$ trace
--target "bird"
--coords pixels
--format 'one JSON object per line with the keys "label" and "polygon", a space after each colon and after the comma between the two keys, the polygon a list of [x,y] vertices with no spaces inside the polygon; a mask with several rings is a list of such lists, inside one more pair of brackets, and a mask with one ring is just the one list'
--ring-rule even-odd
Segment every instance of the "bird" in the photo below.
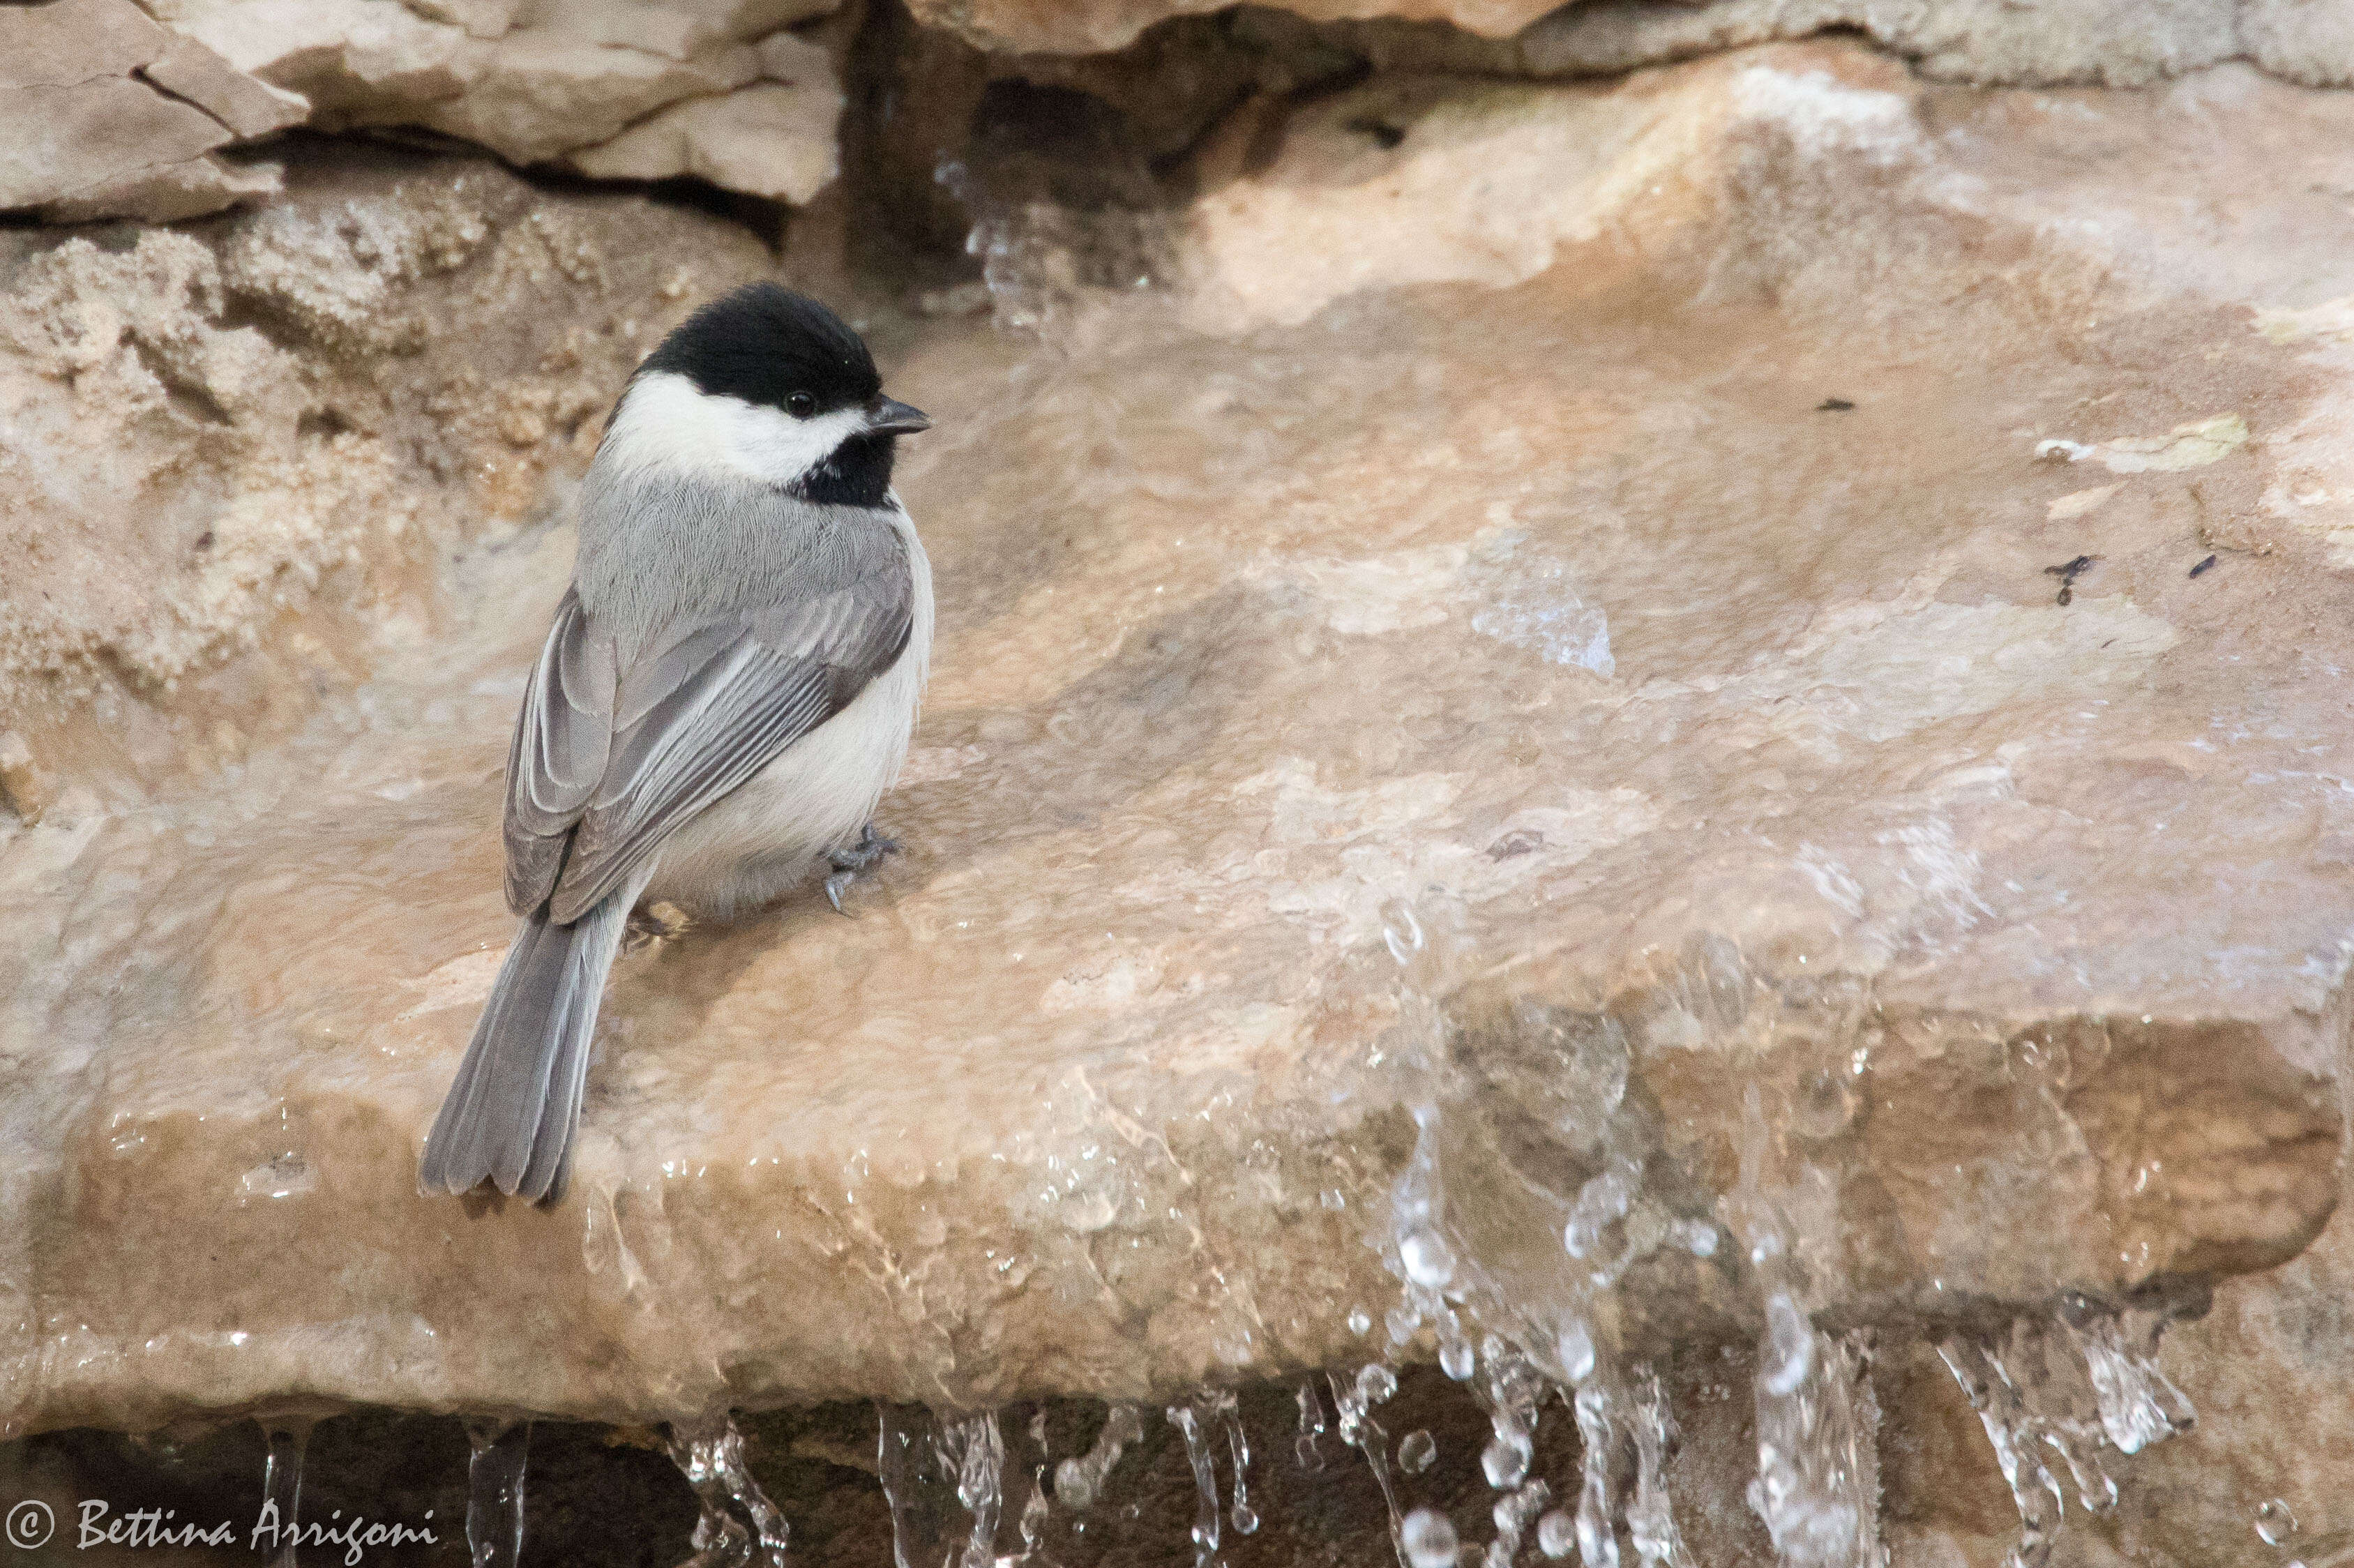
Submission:
{"label": "bird", "polygon": [[887,396],[859,334],[818,301],[767,281],[739,288],[695,310],[639,364],[618,400],[579,489],[577,567],[527,683],[511,742],[503,813],[506,905],[522,921],[419,1159],[422,1192],[464,1195],[483,1182],[534,1202],[554,1202],[567,1187],[600,996],[634,908],[663,900],[705,918],[731,919],[772,901],[824,865],[828,897],[896,845],[875,831],[871,813],[903,764],[928,673],[934,616],[930,567],[912,520],[891,484],[897,440],[931,428],[923,412]]}

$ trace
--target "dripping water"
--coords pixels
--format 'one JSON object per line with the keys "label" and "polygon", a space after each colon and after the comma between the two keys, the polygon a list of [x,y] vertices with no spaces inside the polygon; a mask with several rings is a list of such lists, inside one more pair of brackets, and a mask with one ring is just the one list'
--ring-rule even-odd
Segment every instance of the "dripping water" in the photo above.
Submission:
{"label": "dripping water", "polygon": [[1500,1337],[1490,1334],[1481,1342],[1480,1375],[1472,1385],[1490,1421],[1492,1437],[1480,1455],[1482,1470],[1490,1488],[1506,1492],[1521,1487],[1533,1457],[1535,1427],[1546,1384],[1532,1361]]}
{"label": "dripping water", "polygon": [[[2076,1302],[2055,1319],[2019,1318],[1994,1332],[1955,1331],[1940,1341],[1937,1351],[1978,1415],[2021,1519],[2020,1538],[2009,1561],[2017,1568],[2039,1568],[2049,1560],[2071,1489],[2086,1511],[2098,1514],[2113,1510],[2119,1495],[2102,1457],[2105,1448],[2128,1456],[2190,1427],[2196,1418],[2189,1401],[2155,1364],[2156,1347],[2166,1319],[2155,1312],[2113,1313]],[[2056,1459],[2068,1482],[2064,1487],[2049,1460]]]}
{"label": "dripping water", "polygon": [[1029,1494],[1016,1523],[1022,1549],[1013,1561],[1015,1564],[1043,1563],[1043,1536],[1050,1513],[1044,1485],[1049,1461],[1045,1411],[1041,1409],[1034,1412],[1026,1430],[1036,1458],[1028,1467],[1030,1480]]}
{"label": "dripping water", "polygon": [[1747,1491],[1750,1507],[1766,1524],[1780,1559],[1791,1568],[1883,1568],[1888,1555],[1879,1538],[1878,1406],[1869,1381],[1870,1340],[1863,1332],[1835,1339],[1815,1330],[1786,1292],[1769,1298],[1755,1384],[1758,1469]]}
{"label": "dripping water", "polygon": [[[1401,1354],[1435,1340],[1442,1371],[1472,1389],[1491,1424],[1480,1467],[1494,1491],[1497,1534],[1480,1560],[1508,1568],[1532,1532],[1544,1557],[1616,1568],[1629,1555],[1646,1568],[1691,1568],[1665,1474],[1677,1435],[1658,1375],[1614,1361],[1606,1298],[1637,1261],[1669,1245],[1701,1261],[1716,1257],[1728,1234],[1747,1254],[1764,1320],[1754,1383],[1757,1470],[1745,1493],[1785,1568],[1885,1568],[1870,1334],[1823,1332],[1812,1321],[1823,1286],[1806,1263],[1810,1166],[1787,1173],[1757,1085],[1745,1094],[1737,1178],[1716,1214],[1670,1212],[1646,1185],[1652,1151],[1617,1125],[1632,1062],[1624,1031],[1600,1028],[1568,1049],[1567,1065],[1593,1081],[1571,1118],[1592,1173],[1564,1192],[1559,1246],[1573,1266],[1561,1298],[1513,1299],[1469,1241],[1469,1216],[1450,1213],[1447,1117],[1446,1022],[1436,1001],[1460,921],[1426,920],[1403,901],[1384,906],[1381,938],[1399,972],[1399,1022],[1383,1049],[1410,1076],[1402,1101],[1414,1120],[1414,1145],[1390,1188],[1385,1229],[1371,1237],[1399,1287],[1385,1319],[1390,1343]],[[2104,1312],[2076,1301],[2051,1319],[2020,1319],[1999,1336],[1955,1334],[1940,1348],[1979,1414],[2022,1517],[2014,1568],[2042,1568],[2068,1493],[2091,1512],[2113,1510],[2117,1494],[2101,1453],[2133,1454],[2190,1425],[2190,1404],[2155,1366],[2158,1314]],[[1433,1544],[1452,1523],[1420,1511],[1402,1520],[1384,1447],[1359,1388],[1333,1378],[1341,1438],[1364,1454],[1383,1492],[1402,1562]],[[1553,1389],[1569,1400],[1584,1445],[1574,1507],[1531,1474],[1537,1414]],[[1700,956],[1698,1025],[1738,1029],[1751,982],[1735,948],[1722,942]],[[1426,1437],[1399,1446],[1396,1468],[1410,1477],[1430,1462]],[[1363,1334],[1370,1315],[1354,1308],[1349,1328]]]}
{"label": "dripping water", "polygon": [[949,1529],[947,1501],[952,1485],[935,1449],[936,1420],[927,1408],[878,1405],[878,1473],[891,1516],[895,1568],[942,1568],[946,1557]]}
{"label": "dripping water", "polygon": [[994,1538],[1002,1503],[1003,1441],[997,1416],[993,1411],[943,1424],[939,1438],[943,1457],[956,1478],[956,1496],[971,1520],[962,1568],[989,1568],[993,1560]]}
{"label": "dripping water", "polygon": [[1003,1437],[994,1411],[957,1418],[940,1416],[923,1407],[879,1406],[878,1467],[892,1520],[895,1568],[993,1568],[995,1539],[1002,1503]]}
{"label": "dripping water", "polygon": [[1190,1534],[1194,1546],[1194,1568],[1208,1568],[1216,1561],[1222,1533],[1214,1455],[1195,1408],[1187,1404],[1172,1404],[1167,1407],[1165,1415],[1182,1435],[1197,1491],[1196,1519]]}
{"label": "dripping water", "polygon": [[1617,1486],[1616,1463],[1618,1451],[1606,1379],[1596,1376],[1578,1388],[1571,1402],[1582,1445],[1580,1499],[1575,1520],[1574,1536],[1583,1568],[1618,1568],[1619,1555],[1613,1520]]}
{"label": "dripping water", "polygon": [[1261,1522],[1248,1497],[1249,1445],[1235,1393],[1220,1390],[1212,1395],[1212,1411],[1225,1435],[1234,1478],[1234,1489],[1228,1518],[1238,1534],[1246,1536],[1255,1533]]}
{"label": "dripping water", "polygon": [[1310,1473],[1319,1473],[1324,1468],[1325,1461],[1320,1444],[1327,1429],[1322,1405],[1312,1381],[1300,1383],[1295,1396],[1299,1413],[1295,1454],[1299,1468]]}
{"label": "dripping water", "polygon": [[[288,1419],[266,1424],[268,1447],[264,1480],[264,1518],[276,1526],[272,1540],[282,1541],[272,1568],[298,1568],[299,1505],[305,1450],[313,1422],[307,1419]],[[258,1523],[256,1536],[263,1532]]]}
{"label": "dripping water", "polygon": [[517,1568],[524,1536],[525,1472],[531,1429],[531,1422],[477,1418],[465,1423],[470,1446],[468,1501],[464,1526],[472,1568]]}
{"label": "dripping water", "polygon": [[1551,1499],[1551,1489],[1545,1481],[1537,1479],[1529,1481],[1497,1500],[1491,1511],[1491,1521],[1497,1532],[1484,1557],[1484,1568],[1511,1568],[1520,1552],[1525,1534]]}
{"label": "dripping water", "polygon": [[1353,1379],[1343,1380],[1338,1373],[1327,1374],[1337,1413],[1338,1435],[1344,1444],[1358,1450],[1365,1457],[1384,1501],[1393,1544],[1402,1563],[1407,1559],[1401,1512],[1386,1459],[1387,1435],[1370,1414],[1372,1408],[1394,1395],[1397,1386],[1394,1373],[1380,1362],[1370,1362],[1362,1368]]}
{"label": "dripping water", "polygon": [[1636,1378],[1629,1424],[1637,1455],[1636,1493],[1625,1514],[1628,1535],[1643,1568],[1690,1568],[1666,1485],[1665,1464],[1678,1436],[1657,1372],[1646,1367]]}
{"label": "dripping water", "polygon": [[1066,1507],[1084,1513],[1100,1498],[1106,1480],[1127,1447],[1142,1439],[1143,1431],[1140,1416],[1133,1405],[1116,1404],[1108,1406],[1105,1421],[1086,1456],[1064,1459],[1054,1473],[1055,1496]]}
{"label": "dripping water", "polygon": [[695,1492],[701,1510],[691,1539],[696,1553],[681,1568],[785,1568],[789,1531],[786,1520],[758,1485],[746,1466],[742,1436],[730,1414],[724,1412],[715,1416],[672,1422],[667,1451]]}

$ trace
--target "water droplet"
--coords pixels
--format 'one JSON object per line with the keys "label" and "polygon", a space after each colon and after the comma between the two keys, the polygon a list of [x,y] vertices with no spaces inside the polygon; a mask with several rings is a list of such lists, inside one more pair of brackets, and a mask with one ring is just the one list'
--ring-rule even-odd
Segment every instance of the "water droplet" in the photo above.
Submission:
{"label": "water droplet", "polygon": [[1583,1319],[1573,1318],[1560,1330],[1557,1346],[1564,1375],[1571,1384],[1582,1383],[1593,1372],[1596,1362],[1596,1351],[1589,1330]]}
{"label": "water droplet", "polygon": [[1560,1560],[1568,1557],[1576,1546],[1575,1524],[1570,1514],[1564,1510],[1553,1510],[1543,1514],[1537,1522],[1537,1544],[1546,1559]]}
{"label": "water droplet", "polygon": [[1453,1381],[1463,1382],[1472,1375],[1476,1366],[1475,1351],[1469,1340],[1458,1338],[1447,1340],[1441,1345],[1440,1364],[1446,1375]]}
{"label": "water droplet", "polygon": [[1401,1441],[1398,1452],[1398,1461],[1402,1470],[1410,1475],[1417,1475],[1428,1469],[1437,1456],[1437,1447],[1435,1438],[1426,1429],[1416,1429]]}
{"label": "water droplet", "polygon": [[1508,1490],[1517,1488],[1524,1477],[1532,1452],[1526,1436],[1500,1435],[1483,1447],[1481,1460],[1483,1474],[1492,1489]]}
{"label": "water droplet", "polygon": [[2262,1504],[2256,1511],[2255,1531],[2266,1545],[2282,1546],[2299,1528],[2297,1520],[2285,1499],[2274,1498]]}
{"label": "water droplet", "polygon": [[1458,1548],[1458,1535],[1450,1522],[1443,1516],[1426,1508],[1416,1508],[1405,1517],[1401,1538],[1410,1568],[1455,1568]]}
{"label": "water droplet", "polygon": [[1352,1334],[1362,1337],[1370,1331],[1373,1322],[1371,1316],[1363,1307],[1352,1308],[1345,1321]]}
{"label": "water droplet", "polygon": [[1435,1232],[1417,1230],[1400,1238],[1400,1255],[1406,1274],[1414,1283],[1434,1290],[1442,1288],[1452,1280],[1456,1265],[1451,1250]]}
{"label": "water droplet", "polygon": [[1398,1388],[1395,1373],[1382,1362],[1371,1362],[1361,1369],[1355,1383],[1358,1397],[1366,1405],[1383,1403],[1394,1395]]}
{"label": "water droplet", "polygon": [[1814,1335],[1806,1317],[1786,1292],[1775,1292],[1766,1302],[1766,1332],[1761,1348],[1763,1354],[1761,1380],[1768,1393],[1785,1397],[1796,1392],[1813,1366]]}
{"label": "water droplet", "polygon": [[1100,1496],[1106,1479],[1127,1446],[1142,1437],[1141,1420],[1133,1405],[1115,1404],[1108,1407],[1106,1421],[1086,1456],[1063,1460],[1055,1472],[1055,1499],[1076,1512],[1091,1508]]}
{"label": "water droplet", "polygon": [[1415,954],[1420,952],[1426,945],[1424,933],[1413,909],[1402,901],[1393,901],[1384,909],[1384,923],[1383,934],[1385,946],[1395,962],[1404,967],[1411,965]]}
{"label": "water droplet", "polygon": [[1715,1226],[1705,1221],[1681,1218],[1671,1224],[1670,1234],[1672,1240],[1696,1257],[1705,1259],[1712,1256],[1718,1249],[1719,1236]]}
{"label": "water droplet", "polygon": [[1541,1479],[1532,1481],[1497,1501],[1491,1510],[1491,1520],[1497,1533],[1487,1552],[1483,1568],[1510,1568],[1519,1554],[1531,1520],[1535,1519],[1552,1499],[1549,1485]]}
{"label": "water droplet", "polygon": [[1056,1497],[1066,1507],[1077,1510],[1086,1510],[1096,1500],[1092,1479],[1080,1459],[1074,1457],[1063,1460],[1056,1467],[1054,1487]]}

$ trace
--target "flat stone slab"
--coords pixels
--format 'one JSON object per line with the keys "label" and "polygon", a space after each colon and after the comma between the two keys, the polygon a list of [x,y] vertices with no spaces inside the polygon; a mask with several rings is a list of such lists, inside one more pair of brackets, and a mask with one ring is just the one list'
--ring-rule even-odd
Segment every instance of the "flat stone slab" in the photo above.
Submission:
{"label": "flat stone slab", "polygon": [[[2354,105],[2227,71],[2168,96],[1991,95],[1922,88],[1860,51],[1824,48],[1678,69],[1620,90],[1690,94],[1702,137],[1676,192],[1636,191],[1525,281],[1345,291],[1299,324],[1190,327],[1156,302],[1076,304],[1043,344],[967,323],[889,328],[892,388],[936,416],[902,478],[942,585],[937,673],[908,772],[881,821],[907,848],[832,913],[812,892],[736,929],[695,929],[618,968],[570,1193],[553,1210],[418,1196],[414,1156],[512,930],[500,901],[497,793],[514,704],[569,563],[561,527],[451,562],[444,599],[378,627],[375,679],[197,791],[112,809],[84,787],[0,841],[0,1407],[15,1430],[352,1402],[628,1419],[852,1394],[970,1405],[1045,1393],[1132,1395],[1384,1354],[1412,1202],[1428,1202],[1465,1309],[1524,1327],[1574,1308],[1625,1350],[1755,1331],[1760,1246],[1824,1322],[1930,1319],[2188,1287],[2294,1255],[2337,1201],[2345,969],[2354,937],[2354,596],[2332,554],[2354,527],[2349,345],[2323,306],[2354,288],[2354,214],[2316,184],[2354,185]],[[1467,84],[1406,97],[1395,169],[1324,156],[1347,120],[1303,118],[1263,185],[1314,180],[1386,202],[1384,177],[1482,125],[1500,175],[1513,145]],[[2094,232],[2045,221],[2039,168],[2091,141]],[[1619,113],[1611,94],[1553,89],[1555,112]],[[2232,215],[2259,207],[2305,226],[2293,246]]]}

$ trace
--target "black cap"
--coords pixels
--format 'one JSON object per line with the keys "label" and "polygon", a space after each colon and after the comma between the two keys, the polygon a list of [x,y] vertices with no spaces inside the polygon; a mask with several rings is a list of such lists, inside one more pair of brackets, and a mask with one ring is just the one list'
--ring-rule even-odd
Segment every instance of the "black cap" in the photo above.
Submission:
{"label": "black cap", "polygon": [[[704,393],[802,414],[871,405],[879,396],[882,385],[868,350],[857,334],[822,303],[772,282],[755,282],[701,307],[673,331],[639,367],[639,373],[665,372],[680,374]],[[788,400],[803,394],[811,402],[795,408]]]}

